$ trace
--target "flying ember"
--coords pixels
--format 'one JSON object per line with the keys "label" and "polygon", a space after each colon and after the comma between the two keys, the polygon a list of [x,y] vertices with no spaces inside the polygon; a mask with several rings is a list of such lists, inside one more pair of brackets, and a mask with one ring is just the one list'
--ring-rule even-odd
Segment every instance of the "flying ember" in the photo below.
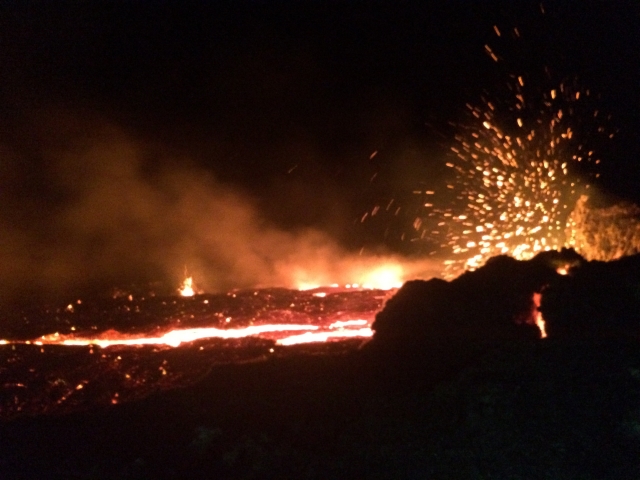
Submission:
{"label": "flying ember", "polygon": [[565,83],[542,92],[533,87],[527,89],[527,79],[517,75],[508,85],[513,100],[507,103],[483,99],[480,106],[467,105],[470,122],[460,125],[451,148],[453,158],[446,163],[455,176],[438,198],[424,196],[424,212],[413,223],[421,238],[440,239],[440,249],[447,253],[446,270],[448,276],[454,276],[468,269],[476,269],[492,256],[506,254],[518,259],[529,259],[539,252],[575,245],[565,231],[573,224],[567,221],[580,196],[589,191],[588,168],[601,162],[582,141],[596,136],[613,137],[604,128],[590,125],[599,120],[597,111],[584,115],[591,92],[579,88],[575,83]]}

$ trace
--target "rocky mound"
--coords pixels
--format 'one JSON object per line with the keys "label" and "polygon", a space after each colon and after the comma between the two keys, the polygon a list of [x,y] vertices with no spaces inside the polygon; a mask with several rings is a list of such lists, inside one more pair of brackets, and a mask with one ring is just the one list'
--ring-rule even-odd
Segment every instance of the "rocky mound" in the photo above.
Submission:
{"label": "rocky mound", "polygon": [[544,290],[542,295],[540,309],[547,323],[547,332],[550,337],[565,338],[637,338],[640,331],[640,254],[609,262],[594,261],[581,263],[577,268],[571,268],[569,275],[555,277]]}
{"label": "rocky mound", "polygon": [[[633,256],[611,262],[587,261],[573,250],[565,249],[559,252],[544,252],[527,261],[519,261],[507,256],[494,257],[478,270],[466,273],[450,282],[439,279],[417,280],[406,283],[378,314],[373,325],[374,336],[368,348],[399,356],[408,355],[414,358],[422,354],[454,356],[508,342],[534,341],[542,336],[535,323],[539,309],[546,323],[546,332],[550,337],[571,336],[634,336],[640,326],[640,256]],[[536,304],[534,294],[541,294],[540,308]]]}

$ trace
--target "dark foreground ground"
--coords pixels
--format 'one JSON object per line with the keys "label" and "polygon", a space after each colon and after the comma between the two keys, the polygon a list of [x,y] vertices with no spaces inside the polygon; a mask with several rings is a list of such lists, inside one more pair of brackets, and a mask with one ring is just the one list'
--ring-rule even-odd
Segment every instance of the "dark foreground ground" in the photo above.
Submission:
{"label": "dark foreground ground", "polygon": [[[376,316],[373,339],[361,349],[358,341],[298,346],[204,368],[209,350],[199,350],[198,369],[189,382],[111,406],[107,404],[29,417],[23,412],[0,423],[0,478],[42,479],[280,478],[498,479],[640,479],[640,255],[609,263],[588,262],[569,251],[544,253],[526,263],[499,256],[480,269],[448,282],[437,280],[407,282]],[[170,366],[180,365],[185,372],[195,357],[182,348],[171,351]],[[538,297],[549,337],[542,340],[535,324]],[[80,392],[100,392],[100,381],[89,381]],[[558,274],[558,267],[570,268],[569,275]],[[12,398],[3,398],[1,404],[8,410]]]}
{"label": "dark foreground ground", "polygon": [[424,375],[408,366],[377,361],[374,354],[360,350],[304,347],[288,356],[253,363],[218,366],[195,385],[149,396],[140,401],[82,413],[19,419],[1,425],[0,478],[110,479],[115,478],[330,478],[640,478],[640,354],[636,344],[623,342],[547,340],[528,344],[505,346],[484,353],[453,375],[445,370]]}

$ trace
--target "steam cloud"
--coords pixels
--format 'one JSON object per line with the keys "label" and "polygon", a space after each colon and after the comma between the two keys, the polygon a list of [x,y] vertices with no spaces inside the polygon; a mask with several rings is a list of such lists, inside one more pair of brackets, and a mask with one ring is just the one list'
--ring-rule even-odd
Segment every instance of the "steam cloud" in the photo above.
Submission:
{"label": "steam cloud", "polygon": [[[110,126],[83,125],[71,120],[46,133],[37,167],[26,167],[24,154],[6,148],[0,180],[4,208],[0,217],[0,299],[5,300],[24,292],[57,293],[87,286],[113,287],[119,282],[160,280],[177,287],[184,275],[185,266],[203,290],[218,291],[234,287],[267,286],[293,287],[300,282],[352,282],[367,269],[380,264],[381,258],[349,255],[324,232],[313,228],[285,231],[269,223],[246,197],[219,182],[208,172],[184,158],[171,158],[156,146],[147,145]],[[405,275],[434,269],[432,265],[421,262],[405,267]],[[25,171],[40,180],[31,184]],[[51,146],[51,137],[64,139]],[[31,197],[26,203],[19,200],[23,197]]]}

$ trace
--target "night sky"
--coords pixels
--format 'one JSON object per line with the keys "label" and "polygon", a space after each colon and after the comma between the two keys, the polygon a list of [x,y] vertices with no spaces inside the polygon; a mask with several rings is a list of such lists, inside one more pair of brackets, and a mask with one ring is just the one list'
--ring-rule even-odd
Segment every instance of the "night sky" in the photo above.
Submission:
{"label": "night sky", "polygon": [[[599,145],[603,190],[640,202],[640,140],[640,7],[637,2],[531,2],[507,0],[486,2],[331,2],[327,1],[133,2],[3,2],[0,8],[0,232],[1,287],[16,292],[25,286],[70,288],[86,281],[106,282],[173,277],[186,266],[211,277],[220,272],[213,286],[226,286],[231,275],[241,284],[251,284],[256,275],[246,264],[265,262],[261,270],[274,271],[281,258],[298,255],[329,242],[343,249],[411,253],[399,234],[413,222],[411,193],[418,185],[438,183],[457,123],[464,121],[465,103],[477,103],[481,95],[500,96],[510,75],[522,75],[545,91],[556,86],[554,82],[571,79],[594,93],[595,108],[611,115],[610,127],[620,132],[610,143]],[[380,215],[375,222],[360,222],[364,213],[393,199],[405,209],[399,217]],[[502,60],[496,64],[484,51],[488,43]],[[248,246],[258,239],[266,241],[258,247]],[[506,33],[497,38],[493,26]],[[234,254],[218,253],[233,246]]]}

